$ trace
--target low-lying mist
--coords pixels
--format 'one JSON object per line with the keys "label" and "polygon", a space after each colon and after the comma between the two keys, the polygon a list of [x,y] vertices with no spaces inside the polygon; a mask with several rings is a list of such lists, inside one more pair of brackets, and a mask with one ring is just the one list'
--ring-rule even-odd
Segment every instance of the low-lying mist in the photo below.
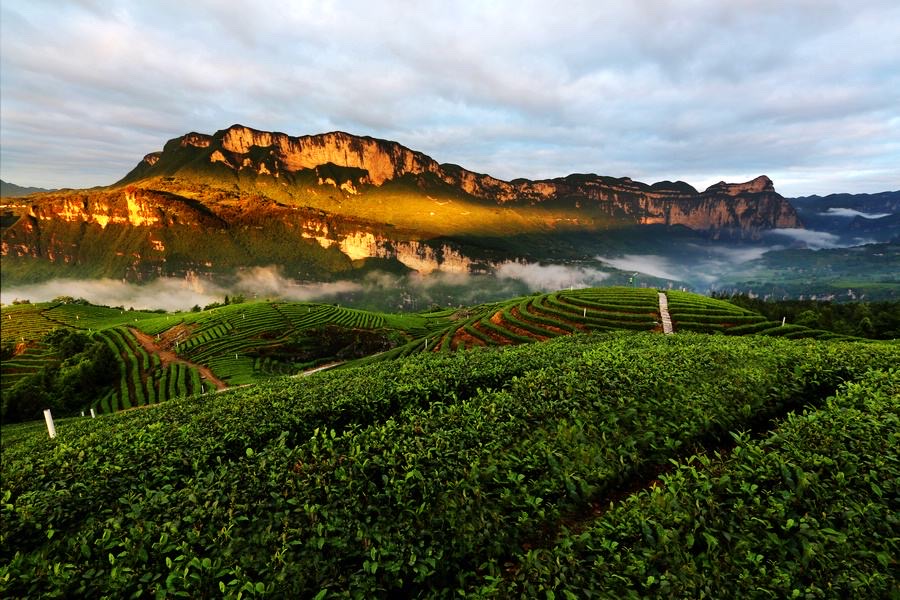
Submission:
{"label": "low-lying mist", "polygon": [[[370,272],[327,282],[298,282],[277,266],[246,268],[230,276],[179,278],[162,278],[141,284],[108,279],[92,280],[59,279],[31,285],[4,287],[0,291],[0,301],[7,305],[17,299],[27,299],[33,302],[46,301],[62,296],[85,299],[96,304],[139,309],[177,311],[221,301],[227,296],[241,295],[248,299],[276,299],[335,303],[372,310],[395,311],[418,311],[434,307],[469,305],[505,299],[536,292],[607,285],[678,287],[703,293],[717,289],[717,285],[769,251],[795,247],[815,249],[839,247],[846,244],[836,235],[827,232],[799,229],[782,229],[769,232],[762,242],[746,244],[677,244],[652,254],[631,254],[605,256],[564,264],[544,264],[509,261],[496,265],[490,274],[433,273],[400,275],[383,272]],[[631,275],[638,273],[632,284]]]}
{"label": "low-lying mist", "polygon": [[83,298],[97,305],[120,306],[142,310],[162,309],[168,311],[188,310],[195,306],[202,306],[222,300],[225,295],[243,295],[247,298],[279,298],[298,301],[321,300],[362,289],[361,284],[347,281],[316,283],[299,283],[280,275],[276,267],[246,269],[240,272],[234,280],[229,282],[198,278],[161,278],[142,284],[110,279],[82,280],[60,279],[34,284],[0,289],[0,301],[6,305],[17,299],[27,299],[33,302],[47,301],[63,296]]}
{"label": "low-lying mist", "polygon": [[26,299],[32,302],[42,302],[65,296],[85,299],[94,304],[148,310],[178,311],[222,301],[225,296],[243,295],[246,299],[274,299],[339,303],[374,310],[416,311],[435,306],[469,305],[527,294],[571,287],[587,287],[600,284],[610,275],[593,267],[508,262],[500,265],[495,274],[470,274],[444,273],[397,275],[379,272],[367,274],[358,278],[324,282],[302,283],[286,276],[279,267],[258,267],[241,270],[234,277],[204,278],[162,278],[141,284],[109,279],[86,280],[58,279],[41,283],[1,288],[0,300],[4,304]]}

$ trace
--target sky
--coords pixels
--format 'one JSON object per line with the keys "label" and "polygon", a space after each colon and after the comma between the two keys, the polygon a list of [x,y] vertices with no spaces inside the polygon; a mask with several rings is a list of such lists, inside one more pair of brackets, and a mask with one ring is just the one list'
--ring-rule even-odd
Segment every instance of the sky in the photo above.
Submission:
{"label": "sky", "polygon": [[573,173],[596,173],[645,181],[682,180],[702,189],[720,180],[738,182],[766,173],[784,196],[900,190],[900,3],[895,0],[678,0],[451,2],[421,0],[301,1],[0,0],[0,178],[21,186],[84,187],[112,184],[169,139],[191,131],[211,133],[237,123],[258,129],[302,135],[338,130],[396,141],[433,158],[504,179],[557,177]]}

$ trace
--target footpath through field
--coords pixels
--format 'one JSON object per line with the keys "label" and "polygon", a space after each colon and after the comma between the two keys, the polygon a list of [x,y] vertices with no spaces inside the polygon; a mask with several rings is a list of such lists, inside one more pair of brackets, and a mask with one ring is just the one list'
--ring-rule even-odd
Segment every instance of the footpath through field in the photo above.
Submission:
{"label": "footpath through field", "polygon": [[303,377],[308,376],[321,371],[327,370],[345,363],[347,361],[337,361],[304,371],[292,376],[295,377]]}
{"label": "footpath through field", "polygon": [[667,304],[667,297],[665,293],[659,291],[658,295],[659,303],[659,309],[663,327],[663,334],[673,334],[673,327]]}
{"label": "footpath through field", "polygon": [[153,338],[149,335],[135,328],[129,327],[129,330],[148,353],[152,353],[158,355],[163,367],[167,366],[171,363],[180,363],[197,369],[201,377],[214,384],[217,390],[223,390],[228,387],[226,383],[214,375],[208,367],[179,358],[174,352],[164,350],[157,346]]}

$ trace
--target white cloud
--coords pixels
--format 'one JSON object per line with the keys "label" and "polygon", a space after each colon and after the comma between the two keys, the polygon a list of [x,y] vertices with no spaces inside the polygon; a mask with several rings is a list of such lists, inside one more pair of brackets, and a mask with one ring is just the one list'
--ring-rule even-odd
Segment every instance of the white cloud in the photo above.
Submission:
{"label": "white cloud", "polygon": [[676,272],[675,267],[670,260],[665,257],[656,255],[639,255],[630,254],[620,257],[607,257],[597,256],[598,260],[615,268],[625,271],[633,271],[662,279],[678,280],[683,277]]}
{"label": "white cloud", "polygon": [[28,299],[34,302],[48,301],[61,296],[85,299],[95,304],[148,310],[163,309],[170,311],[187,310],[196,305],[202,306],[214,302],[221,302],[225,295],[243,294],[249,299],[277,298],[296,301],[323,300],[345,293],[361,291],[362,287],[359,283],[344,281],[304,284],[282,277],[277,267],[260,267],[240,271],[235,281],[226,282],[221,280],[169,278],[159,278],[145,285],[110,279],[84,280],[58,279],[36,284],[1,288],[0,300],[4,304],[9,304],[16,299]]}
{"label": "white cloud", "polygon": [[563,289],[571,287],[577,288],[592,287],[597,285],[609,276],[607,273],[588,267],[576,267],[564,265],[543,265],[535,263],[527,263],[508,261],[499,265],[495,270],[496,276],[500,279],[510,279],[522,281],[533,291],[549,291]]}
{"label": "white cloud", "polygon": [[188,309],[195,305],[203,305],[222,300],[224,292],[217,286],[208,282],[169,278],[162,278],[145,285],[139,285],[111,279],[86,280],[58,279],[37,284],[17,286],[12,288],[4,287],[0,291],[3,304],[9,304],[15,299],[28,299],[34,302],[45,302],[61,296],[70,296],[74,298],[83,298],[99,305],[132,307],[136,309],[163,309],[171,311]]}
{"label": "white cloud", "polygon": [[831,216],[844,217],[848,218],[861,217],[868,219],[878,219],[892,215],[889,213],[866,213],[854,209],[846,208],[833,207],[820,214]]}
{"label": "white cloud", "polygon": [[805,229],[793,228],[785,228],[781,229],[774,229],[767,233],[770,235],[787,237],[797,242],[801,242],[809,248],[814,250],[828,248],[832,248],[842,246],[840,236],[826,232]]}
{"label": "white cloud", "polygon": [[540,178],[587,171],[646,180],[684,180],[701,188],[720,179],[741,180],[766,172],[785,195],[896,190],[900,131],[900,39],[896,34],[900,5],[891,0],[856,3],[841,0],[648,2],[569,2],[558,6],[536,1],[460,3],[349,0],[341,3],[275,1],[248,6],[236,1],[177,2],[170,0],[65,3],[11,0],[0,5],[2,178],[18,184],[47,187],[105,185],[122,177],[145,153],[159,149],[166,140],[192,130],[210,132],[236,123],[300,135],[337,129],[396,140],[436,158],[504,178]]}

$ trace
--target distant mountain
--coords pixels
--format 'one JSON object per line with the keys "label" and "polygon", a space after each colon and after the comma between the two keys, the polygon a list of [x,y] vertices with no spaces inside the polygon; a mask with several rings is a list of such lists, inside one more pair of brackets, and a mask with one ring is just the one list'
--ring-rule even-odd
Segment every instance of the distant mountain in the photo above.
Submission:
{"label": "distant mountain", "polygon": [[900,238],[887,242],[849,247],[814,250],[798,248],[770,251],[759,258],[745,263],[718,282],[715,286],[721,291],[736,293],[752,293],[768,299],[807,298],[823,300],[900,300]]}
{"label": "distant mountain", "polygon": [[824,197],[816,195],[789,199],[807,228],[839,235],[845,243],[851,243],[855,240],[862,242],[885,242],[900,236],[900,191],[889,191],[875,194],[832,194]]}
{"label": "distant mountain", "polygon": [[520,179],[505,181],[451,164],[440,164],[426,155],[393,142],[339,132],[296,137],[236,125],[211,135],[190,133],[167,142],[162,151],[149,154],[116,185],[88,190],[67,190],[7,204],[3,218],[3,261],[5,281],[30,281],[55,277],[110,277],[141,281],[161,276],[194,277],[233,272],[243,267],[276,264],[296,279],[323,280],[372,266],[420,271],[481,272],[505,260],[589,259],[610,249],[610,240],[625,240],[631,246],[657,247],[660,239],[684,239],[686,233],[702,240],[757,240],[769,229],[802,227],[794,208],[777,192],[768,176],[737,184],[720,182],[701,192],[683,182],[641,183],[630,179],[585,174],[535,181]]}
{"label": "distant mountain", "polygon": [[0,197],[23,197],[35,193],[54,191],[48,189],[33,187],[24,187],[11,183],[0,180]]}

